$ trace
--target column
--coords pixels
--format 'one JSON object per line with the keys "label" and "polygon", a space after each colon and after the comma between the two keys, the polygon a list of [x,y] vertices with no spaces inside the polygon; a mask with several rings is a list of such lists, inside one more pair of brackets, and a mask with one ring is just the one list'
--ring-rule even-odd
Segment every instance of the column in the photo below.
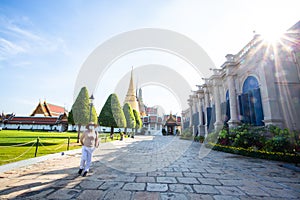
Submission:
{"label": "column", "polygon": [[215,77],[213,80],[213,84],[214,100],[215,106],[216,118],[216,122],[214,124],[214,129],[217,133],[218,132],[223,128],[223,124],[221,116],[221,112],[220,97],[218,81],[219,80]]}
{"label": "column", "polygon": [[204,126],[205,130],[205,135],[209,134],[208,133],[208,122],[207,113],[207,109],[210,105],[209,100],[209,92],[207,86],[204,88],[204,113],[205,117],[204,115],[205,121],[205,126],[204,124],[205,128]]}
{"label": "column", "polygon": [[193,118],[192,115],[193,117],[193,111],[192,106],[193,106],[191,97],[190,96],[189,103],[189,119],[190,117],[189,126],[190,130],[193,134],[193,126],[192,122]]}
{"label": "column", "polygon": [[202,136],[206,135],[205,134],[205,127],[203,123],[203,100],[204,102],[203,97],[203,91],[202,89],[201,94],[199,94],[199,134]]}
{"label": "column", "polygon": [[275,64],[273,60],[271,59],[270,59],[265,62],[262,62],[260,67],[259,68],[259,72],[261,75],[261,94],[264,117],[264,121],[265,125],[271,125],[269,124],[276,125],[282,128],[283,122],[282,115],[279,108],[279,104],[278,100],[279,98],[276,91],[275,84],[274,84],[276,81],[274,75],[275,68]]}
{"label": "column", "polygon": [[233,75],[228,75],[227,80],[229,91],[229,95],[230,113],[230,118],[229,122],[228,120],[229,128],[233,128],[237,126],[238,125],[240,121],[238,120],[237,105],[237,101],[236,90],[235,86],[234,79]]}
{"label": "column", "polygon": [[[199,111],[198,105],[199,107],[197,95],[195,93],[193,96],[194,113],[194,114],[198,113],[196,112]],[[194,125],[193,129],[194,133],[194,135],[196,135],[198,130],[198,135],[199,135],[199,131],[198,129],[199,125],[199,120],[197,123],[196,119],[197,119],[195,116],[193,127]]]}

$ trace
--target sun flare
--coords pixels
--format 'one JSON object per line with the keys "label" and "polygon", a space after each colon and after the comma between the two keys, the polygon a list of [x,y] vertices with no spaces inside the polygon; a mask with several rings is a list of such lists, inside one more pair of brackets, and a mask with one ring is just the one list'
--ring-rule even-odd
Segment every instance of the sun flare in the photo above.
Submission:
{"label": "sun flare", "polygon": [[270,43],[272,44],[280,42],[280,41],[282,38],[284,34],[284,31],[281,30],[277,28],[278,29],[274,28],[266,28],[266,30],[261,33],[261,35],[264,41],[268,42],[266,43]]}

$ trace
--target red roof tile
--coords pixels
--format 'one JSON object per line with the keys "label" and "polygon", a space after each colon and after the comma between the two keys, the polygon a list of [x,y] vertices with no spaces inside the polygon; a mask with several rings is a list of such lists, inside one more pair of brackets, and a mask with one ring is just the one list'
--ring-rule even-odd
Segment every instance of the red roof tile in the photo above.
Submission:
{"label": "red roof tile", "polygon": [[49,109],[49,112],[50,110],[52,116],[57,116],[64,113],[65,112],[65,108],[60,106],[55,105],[47,103],[47,105]]}
{"label": "red roof tile", "polygon": [[58,118],[56,117],[14,117],[14,118],[8,121],[7,123],[10,124],[39,124],[48,125],[52,125],[56,124]]}

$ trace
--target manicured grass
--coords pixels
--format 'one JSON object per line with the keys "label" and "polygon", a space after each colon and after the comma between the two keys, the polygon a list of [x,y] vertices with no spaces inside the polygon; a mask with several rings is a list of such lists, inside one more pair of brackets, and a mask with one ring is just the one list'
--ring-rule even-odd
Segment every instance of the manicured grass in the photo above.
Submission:
{"label": "manicured grass", "polygon": [[[0,133],[0,165],[27,159],[35,156],[37,138],[39,138],[39,142],[37,156],[41,156],[49,154],[67,151],[68,141],[68,137],[70,137],[70,141],[69,150],[81,148],[81,145],[77,141],[77,132],[65,132],[61,133],[57,132],[22,131],[12,130],[2,130]],[[110,142],[109,134],[99,134],[99,138],[102,138],[100,143],[106,142]],[[121,138],[117,132],[114,136],[114,140]]]}
{"label": "manicured grass", "polygon": [[0,133],[0,165],[1,165],[26,159],[35,157],[36,143],[39,136],[39,142],[37,156],[41,156],[45,155],[59,152],[63,152],[67,150],[68,138],[70,136],[70,143],[69,150],[80,148],[80,144],[76,143],[77,139],[77,133],[69,133],[47,132],[40,132],[8,130],[2,130]]}

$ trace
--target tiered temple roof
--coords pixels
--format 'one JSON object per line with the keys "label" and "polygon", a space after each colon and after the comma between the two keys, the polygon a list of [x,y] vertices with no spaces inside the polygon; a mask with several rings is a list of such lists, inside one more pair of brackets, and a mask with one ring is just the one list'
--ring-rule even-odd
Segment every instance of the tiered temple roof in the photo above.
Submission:
{"label": "tiered temple roof", "polygon": [[129,103],[131,106],[133,110],[134,108],[137,112],[141,112],[139,110],[139,106],[136,95],[136,91],[133,83],[133,71],[132,69],[131,74],[130,82],[129,86],[125,99],[124,104],[127,103]]}
{"label": "tiered temple roof", "polygon": [[60,115],[65,113],[65,108],[60,106],[55,105],[47,103],[46,101],[42,102],[44,103],[40,102],[39,103],[33,112],[30,116],[34,116],[40,114],[45,116],[54,117],[60,116]]}
{"label": "tiered temple roof", "polygon": [[[5,115],[3,112],[0,121],[1,122],[5,124],[17,124],[22,125],[20,124],[41,125],[54,125],[62,123],[67,123],[67,114],[64,108],[63,107],[52,104],[50,104],[45,101],[43,103],[39,102],[39,103],[34,110],[30,116],[15,116],[15,114],[14,113]],[[39,116],[41,115],[45,115],[43,116]]]}

